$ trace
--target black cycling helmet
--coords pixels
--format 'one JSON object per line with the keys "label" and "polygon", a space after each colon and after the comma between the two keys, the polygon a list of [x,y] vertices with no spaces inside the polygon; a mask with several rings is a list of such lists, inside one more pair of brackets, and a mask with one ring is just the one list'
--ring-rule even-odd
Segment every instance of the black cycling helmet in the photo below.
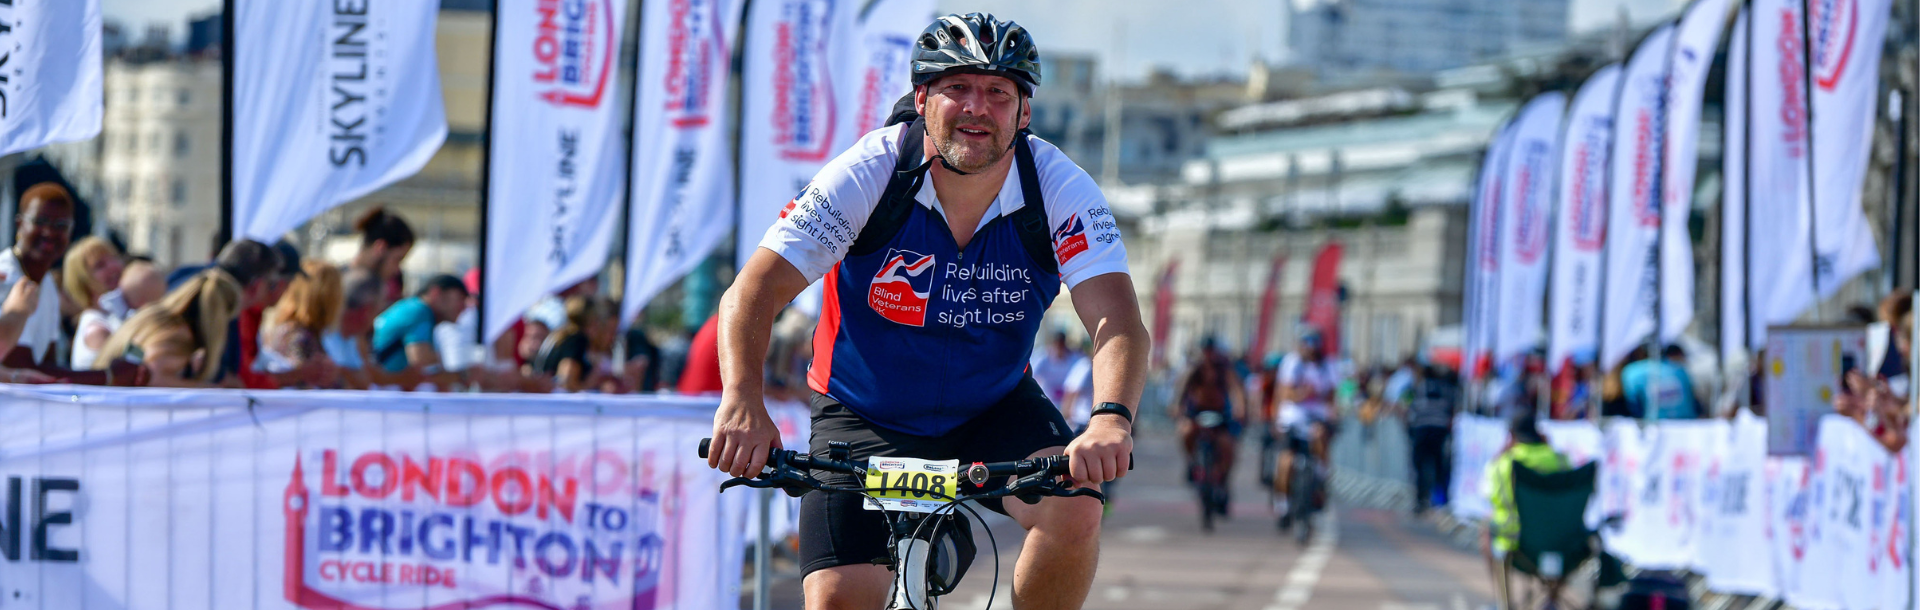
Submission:
{"label": "black cycling helmet", "polygon": [[912,84],[917,87],[949,72],[971,72],[1012,78],[1028,97],[1040,83],[1041,73],[1037,50],[1028,31],[1013,21],[998,21],[992,15],[975,12],[963,16],[952,14],[939,18],[920,35],[912,57]]}

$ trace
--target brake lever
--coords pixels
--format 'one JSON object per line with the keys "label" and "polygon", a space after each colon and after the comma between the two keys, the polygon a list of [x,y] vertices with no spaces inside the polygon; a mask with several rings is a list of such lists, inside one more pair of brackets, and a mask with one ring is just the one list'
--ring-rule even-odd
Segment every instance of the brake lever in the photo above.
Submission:
{"label": "brake lever", "polygon": [[759,489],[780,489],[791,497],[799,498],[813,489],[804,480],[757,479],[736,477],[722,483],[719,489],[721,493],[732,487],[744,486]]}

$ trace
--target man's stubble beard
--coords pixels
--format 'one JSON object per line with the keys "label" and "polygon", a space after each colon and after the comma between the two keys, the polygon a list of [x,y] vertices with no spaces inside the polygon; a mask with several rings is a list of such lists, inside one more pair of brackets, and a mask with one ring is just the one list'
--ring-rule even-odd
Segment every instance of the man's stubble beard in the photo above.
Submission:
{"label": "man's stubble beard", "polygon": [[[987,125],[992,131],[993,136],[984,151],[964,146],[953,138],[953,134],[961,125],[960,121],[953,119],[944,119],[940,128],[930,131],[937,153],[952,167],[969,174],[982,172],[1000,162],[1011,149],[1012,135],[1007,129],[997,125]],[[970,126],[979,124],[968,122]]]}

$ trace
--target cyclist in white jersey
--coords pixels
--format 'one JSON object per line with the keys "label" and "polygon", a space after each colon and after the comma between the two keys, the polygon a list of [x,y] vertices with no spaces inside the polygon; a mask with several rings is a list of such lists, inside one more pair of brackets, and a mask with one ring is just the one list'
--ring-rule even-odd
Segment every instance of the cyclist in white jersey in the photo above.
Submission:
{"label": "cyclist in white jersey", "polygon": [[1277,375],[1280,403],[1276,419],[1277,435],[1287,439],[1289,450],[1279,452],[1275,481],[1275,488],[1282,513],[1289,485],[1293,454],[1309,450],[1323,467],[1328,464],[1328,445],[1336,415],[1331,404],[1335,383],[1324,354],[1323,341],[1319,333],[1310,331],[1301,337],[1298,348],[1281,362]]}

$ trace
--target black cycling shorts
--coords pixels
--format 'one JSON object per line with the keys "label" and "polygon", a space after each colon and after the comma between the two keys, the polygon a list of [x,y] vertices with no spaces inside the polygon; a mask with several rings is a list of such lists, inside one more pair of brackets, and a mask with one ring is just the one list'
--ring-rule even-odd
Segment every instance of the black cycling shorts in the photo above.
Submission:
{"label": "black cycling shorts", "polygon": [[[809,452],[825,454],[829,440],[851,443],[851,459],[861,462],[872,456],[894,456],[936,460],[956,459],[964,463],[1022,460],[1043,449],[1067,446],[1074,432],[1030,375],[995,406],[942,437],[915,436],[876,426],[833,399],[815,392],[811,398],[812,424]],[[837,566],[883,562],[889,557],[887,524],[881,512],[863,509],[863,498],[857,494],[814,491],[802,497],[799,518],[799,551],[803,575]],[[815,477],[835,486],[861,486],[852,476],[814,471]],[[981,506],[1006,515],[1004,507],[998,499],[979,502]],[[989,488],[1007,484],[1004,476],[986,482]]]}

